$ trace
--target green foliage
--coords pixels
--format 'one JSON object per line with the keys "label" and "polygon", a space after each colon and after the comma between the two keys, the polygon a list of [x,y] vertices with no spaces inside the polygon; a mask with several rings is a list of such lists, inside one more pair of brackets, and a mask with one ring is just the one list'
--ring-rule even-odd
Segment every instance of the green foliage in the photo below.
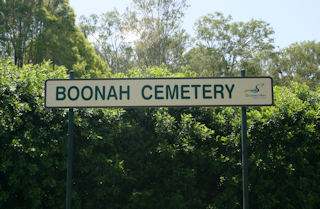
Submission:
{"label": "green foliage", "polygon": [[123,27],[121,17],[118,11],[115,10],[101,14],[100,16],[93,14],[88,17],[81,16],[79,25],[80,29],[88,40],[91,40],[91,43],[95,49],[96,53],[105,61],[112,70],[114,74],[115,73],[125,72],[129,69],[133,67],[134,63],[133,56],[134,58],[132,46],[127,42],[129,38],[130,40],[129,34],[123,34]]}
{"label": "green foliage", "polygon": [[134,49],[136,57],[136,62],[139,67],[142,68],[157,66],[164,64],[169,67],[172,71],[176,70],[181,65],[184,52],[186,51],[186,47],[188,36],[185,31],[181,26],[185,12],[188,6],[186,0],[168,0],[164,1],[160,0],[133,0],[133,7],[129,8],[124,15],[123,26],[123,34],[135,35],[137,40],[134,41]]}
{"label": "green foliage", "polygon": [[87,78],[107,78],[111,76],[111,71],[107,66],[105,62],[94,52],[94,49],[84,37],[84,36],[77,28],[73,38],[75,43],[76,43],[74,48],[78,52],[76,53],[77,57],[77,62],[72,64],[69,69],[73,69],[76,73],[76,77]]}
{"label": "green foliage", "polygon": [[105,63],[95,52],[83,35],[75,25],[75,15],[67,0],[45,0],[41,1],[33,0],[26,1],[18,0],[0,1],[0,14],[3,14],[5,18],[1,18],[0,25],[0,57],[11,57],[17,66],[21,67],[25,64],[31,63],[36,64],[42,63],[45,60],[51,60],[54,65],[64,66],[70,70],[76,70],[76,77],[110,77],[110,71]]}
{"label": "green foliage", "polygon": [[292,80],[301,83],[305,83],[314,90],[319,86],[319,43],[312,41],[307,41],[293,44],[283,49],[277,49],[273,42],[273,30],[268,23],[261,20],[251,20],[246,22],[234,21],[231,16],[225,16],[221,13],[217,12],[201,17],[195,24],[195,32],[196,36],[191,39],[182,26],[183,19],[188,6],[187,0],[132,0],[132,7],[128,7],[124,14],[120,14],[117,10],[106,12],[100,15],[93,14],[89,17],[80,17],[79,28],[75,25],[75,15],[67,0],[9,0],[0,2],[0,58],[11,58],[17,66],[21,67],[25,64],[38,64],[51,59],[53,66],[64,66],[70,70],[75,70],[77,78],[101,78],[112,77],[111,73],[119,73],[119,76],[130,76],[128,72],[137,68],[144,70],[159,67],[167,66],[170,72],[180,72],[179,76],[185,76],[187,72],[193,77],[196,71],[198,76],[237,76],[241,70],[245,69],[248,76],[271,75],[274,79],[276,85],[289,86]]}
{"label": "green foliage", "polygon": [[299,43],[295,43],[283,49],[272,58],[267,69],[274,78],[276,84],[281,85],[290,85],[290,81],[295,81],[301,83],[307,83],[308,86],[314,89],[320,85],[320,42],[310,41]]}
{"label": "green foliage", "polygon": [[319,200],[314,196],[320,190],[313,186],[318,181],[319,169],[319,141],[320,137],[319,133],[319,116],[320,112],[319,105],[319,92],[313,92],[305,85],[300,85],[293,83],[291,89],[277,87],[275,96],[276,106],[271,108],[261,108],[260,113],[256,112],[249,131],[251,140],[250,144],[251,154],[250,158],[252,190],[251,200],[254,205],[263,205],[258,208],[313,208],[319,204]]}
{"label": "green foliage", "polygon": [[11,55],[14,59],[15,64],[21,67],[24,63],[26,58],[25,53],[27,51],[28,45],[27,43],[34,37],[39,35],[37,31],[41,29],[41,24],[34,20],[37,15],[33,15],[39,13],[38,9],[43,6],[42,1],[37,1],[33,0],[27,1],[15,0],[10,1],[0,1],[0,12],[1,16],[0,21],[0,56],[5,57]]}
{"label": "green foliage", "polygon": [[231,76],[238,75],[241,69],[248,69],[248,75],[260,75],[264,73],[259,68],[251,67],[253,64],[254,57],[263,52],[272,50],[273,48],[271,36],[274,32],[267,22],[256,20],[251,20],[247,22],[233,22],[231,16],[224,17],[222,13],[215,12],[217,13],[207,15],[199,19],[195,24],[197,36],[196,40],[198,46],[189,51],[186,57],[192,69],[196,71],[201,75],[210,76]]}
{"label": "green foliage", "polygon": [[22,68],[18,68],[11,63],[11,61],[0,59],[0,74],[1,78],[0,89],[0,151],[1,155],[0,159],[1,163],[0,172],[0,208],[52,208],[57,207],[62,208],[64,203],[64,173],[66,166],[65,160],[66,155],[65,148],[64,132],[66,131],[66,124],[64,111],[58,110],[49,110],[44,108],[43,103],[43,85],[45,80],[49,78],[64,78],[66,73],[66,69],[60,67],[53,71],[52,66],[49,62],[39,65],[26,65]]}
{"label": "green foliage", "polygon": [[[80,109],[75,111],[75,136],[73,188],[73,208],[241,208],[242,202],[241,180],[240,117],[240,107],[217,107],[215,108],[139,108],[117,109]],[[47,78],[67,78],[66,69],[61,67],[53,69],[52,64],[47,62],[42,65],[27,65],[20,69],[7,60],[1,60],[0,109],[0,208],[64,208],[65,203],[67,122],[66,111],[55,109],[46,109],[43,105],[43,84]],[[320,111],[319,90],[313,91],[306,85],[291,83],[290,88],[282,87],[274,87],[275,106],[267,107],[248,107],[249,199],[252,208],[316,208],[319,204],[319,182],[320,136],[319,123]],[[175,76],[165,68],[153,67],[145,71],[133,70],[128,73],[128,77],[154,77]]]}

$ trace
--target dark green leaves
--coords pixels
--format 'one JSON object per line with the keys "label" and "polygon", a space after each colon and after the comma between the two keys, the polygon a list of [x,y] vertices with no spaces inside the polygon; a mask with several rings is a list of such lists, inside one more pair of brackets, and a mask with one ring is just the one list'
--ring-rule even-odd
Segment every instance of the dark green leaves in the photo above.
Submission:
{"label": "dark green leaves", "polygon": [[[240,107],[217,107],[215,108],[149,108],[107,109],[83,109],[75,110],[75,136],[73,190],[74,208],[151,208],[239,208],[242,200],[241,187]],[[1,74],[0,95],[0,208],[63,208],[65,203],[67,132],[67,119],[65,110],[47,109],[43,106],[43,84],[47,78],[67,78],[66,68],[53,68],[50,63],[39,65],[28,65],[18,69],[11,61],[1,60],[0,65]],[[319,204],[318,195],[320,191],[315,185],[319,185],[319,162],[320,156],[319,131],[319,91],[312,91],[305,85],[291,83],[291,88],[275,87],[275,106],[267,107],[248,107],[248,137],[250,205],[259,208],[315,208]],[[175,76],[163,68],[156,67],[147,69],[147,77]],[[144,76],[142,71],[132,70],[129,77]]]}

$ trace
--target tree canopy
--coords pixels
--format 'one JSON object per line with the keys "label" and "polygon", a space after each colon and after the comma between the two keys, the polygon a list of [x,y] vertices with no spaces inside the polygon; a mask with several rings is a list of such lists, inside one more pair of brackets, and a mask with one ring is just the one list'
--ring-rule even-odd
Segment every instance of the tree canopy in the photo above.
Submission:
{"label": "tree canopy", "polygon": [[232,22],[232,16],[223,17],[225,16],[222,14],[217,12],[203,17],[198,20],[195,25],[197,34],[197,46],[191,50],[187,56],[193,69],[203,75],[218,76],[230,76],[239,75],[241,69],[248,69],[248,75],[260,75],[265,73],[256,68],[248,68],[249,62],[260,53],[271,50],[275,47],[272,44],[273,40],[271,36],[274,32],[272,28],[266,22],[259,20],[252,20],[248,22]]}
{"label": "tree canopy", "polygon": [[311,87],[315,88],[320,86],[320,42],[310,41],[299,43],[295,43],[283,49],[273,57],[270,62],[269,68],[268,70],[275,80],[276,84],[285,83],[283,84],[289,85],[290,81],[294,80],[300,83],[305,83]]}
{"label": "tree canopy", "polygon": [[21,67],[25,64],[31,63],[38,64],[46,60],[51,60],[54,65],[63,65],[70,70],[74,69],[79,77],[94,77],[101,76],[106,77],[110,76],[107,66],[100,57],[95,54],[93,49],[83,35],[75,25],[75,15],[67,0],[45,0],[41,1],[35,0],[14,0],[10,1],[0,1],[0,12],[5,18],[1,18],[0,35],[0,41],[1,57],[12,57],[16,65]]}

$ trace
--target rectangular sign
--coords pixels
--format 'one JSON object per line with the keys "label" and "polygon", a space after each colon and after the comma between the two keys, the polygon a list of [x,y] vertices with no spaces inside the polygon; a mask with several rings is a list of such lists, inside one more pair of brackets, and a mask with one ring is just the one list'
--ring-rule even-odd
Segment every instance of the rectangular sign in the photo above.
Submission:
{"label": "rectangular sign", "polygon": [[45,106],[49,108],[112,107],[159,107],[163,106],[167,107],[190,106],[265,106],[273,104],[273,86],[271,77],[236,77],[228,78],[224,77],[222,78],[144,78],[122,79],[77,79],[73,80],[63,79],[54,79],[45,81]]}

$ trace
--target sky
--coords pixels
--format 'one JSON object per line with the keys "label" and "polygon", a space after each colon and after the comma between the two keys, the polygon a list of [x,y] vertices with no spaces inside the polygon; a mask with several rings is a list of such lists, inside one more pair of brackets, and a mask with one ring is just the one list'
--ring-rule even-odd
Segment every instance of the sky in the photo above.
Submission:
{"label": "sky", "polygon": [[[213,12],[222,12],[224,16],[231,15],[234,21],[249,21],[252,19],[262,20],[270,24],[270,26],[274,29],[275,33],[273,37],[275,40],[275,45],[281,48],[286,47],[295,42],[310,41],[320,41],[320,0],[186,0],[190,6],[185,12],[183,28],[191,35],[195,35],[193,28],[195,22],[201,17]],[[74,10],[78,18],[82,15],[99,14],[117,9],[120,13],[124,12],[126,7],[132,6],[132,0],[69,0],[70,5]]]}

